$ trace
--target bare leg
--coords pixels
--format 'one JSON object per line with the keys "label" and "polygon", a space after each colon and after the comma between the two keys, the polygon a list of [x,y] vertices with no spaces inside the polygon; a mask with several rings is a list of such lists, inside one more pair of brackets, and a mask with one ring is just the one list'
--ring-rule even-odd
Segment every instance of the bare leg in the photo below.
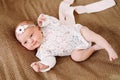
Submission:
{"label": "bare leg", "polygon": [[78,50],[73,51],[71,55],[71,58],[75,61],[80,61],[78,62],[86,60],[88,58],[96,51],[100,49],[103,49],[97,45],[93,45],[93,46],[87,49],[81,50],[80,49]]}
{"label": "bare leg", "polygon": [[[106,50],[108,53],[110,61],[114,60],[114,59],[118,58],[117,54],[116,53],[109,43],[101,36],[92,31],[86,27],[82,27],[81,30],[81,32],[85,39],[88,41],[96,43],[96,45],[97,45]],[[92,34],[92,38],[91,36]]]}

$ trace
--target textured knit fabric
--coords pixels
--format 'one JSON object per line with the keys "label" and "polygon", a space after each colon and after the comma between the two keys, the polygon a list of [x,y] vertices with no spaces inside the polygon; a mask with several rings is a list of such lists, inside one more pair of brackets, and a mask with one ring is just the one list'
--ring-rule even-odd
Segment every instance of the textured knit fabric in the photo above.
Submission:
{"label": "textured knit fabric", "polygon": [[[64,25],[60,24],[60,22],[55,18],[51,16],[45,15],[44,15],[46,19],[46,21],[42,24],[41,28],[43,33],[43,40],[41,45],[40,48],[39,48],[36,56],[41,59],[41,61],[42,63],[50,66],[49,68],[51,68],[55,65],[55,61],[54,56],[67,56],[71,54],[73,50],[80,49],[86,49],[90,47],[91,45],[91,43],[85,40],[82,36],[80,32],[80,30],[83,26],[79,24],[71,25],[73,26],[68,25]],[[48,69],[46,70],[51,70],[49,69]]]}

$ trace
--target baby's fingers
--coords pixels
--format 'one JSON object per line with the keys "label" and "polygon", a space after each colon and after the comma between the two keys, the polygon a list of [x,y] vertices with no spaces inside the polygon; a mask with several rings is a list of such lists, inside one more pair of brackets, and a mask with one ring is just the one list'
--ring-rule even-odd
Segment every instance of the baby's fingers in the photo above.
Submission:
{"label": "baby's fingers", "polygon": [[41,63],[40,65],[39,63],[40,69],[41,70],[46,69],[50,66],[45,65]]}
{"label": "baby's fingers", "polygon": [[32,66],[36,65],[36,62],[34,62],[29,66],[33,67]]}
{"label": "baby's fingers", "polygon": [[44,14],[40,14],[40,15],[38,19],[42,21],[45,21],[45,15]]}
{"label": "baby's fingers", "polygon": [[34,66],[31,68],[33,68],[35,72],[39,72],[40,70],[38,66]]}

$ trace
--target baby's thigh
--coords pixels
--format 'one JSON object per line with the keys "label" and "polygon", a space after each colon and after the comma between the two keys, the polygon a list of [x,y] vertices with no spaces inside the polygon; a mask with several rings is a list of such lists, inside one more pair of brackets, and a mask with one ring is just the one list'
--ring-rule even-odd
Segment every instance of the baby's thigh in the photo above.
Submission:
{"label": "baby's thigh", "polygon": [[84,26],[84,27],[81,28],[80,31],[82,35],[85,39],[86,40],[92,42],[96,42],[98,38],[100,35],[96,33],[88,28]]}

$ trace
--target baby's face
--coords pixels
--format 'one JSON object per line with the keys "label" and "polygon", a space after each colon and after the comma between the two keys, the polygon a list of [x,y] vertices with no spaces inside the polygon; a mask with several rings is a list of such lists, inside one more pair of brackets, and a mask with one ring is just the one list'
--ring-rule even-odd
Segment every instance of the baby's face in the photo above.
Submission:
{"label": "baby's face", "polygon": [[39,47],[41,43],[42,39],[42,33],[40,29],[38,28],[40,27],[35,26],[37,27],[30,27],[26,29],[25,30],[22,34],[19,35],[18,39],[23,46],[29,50],[33,50]]}

